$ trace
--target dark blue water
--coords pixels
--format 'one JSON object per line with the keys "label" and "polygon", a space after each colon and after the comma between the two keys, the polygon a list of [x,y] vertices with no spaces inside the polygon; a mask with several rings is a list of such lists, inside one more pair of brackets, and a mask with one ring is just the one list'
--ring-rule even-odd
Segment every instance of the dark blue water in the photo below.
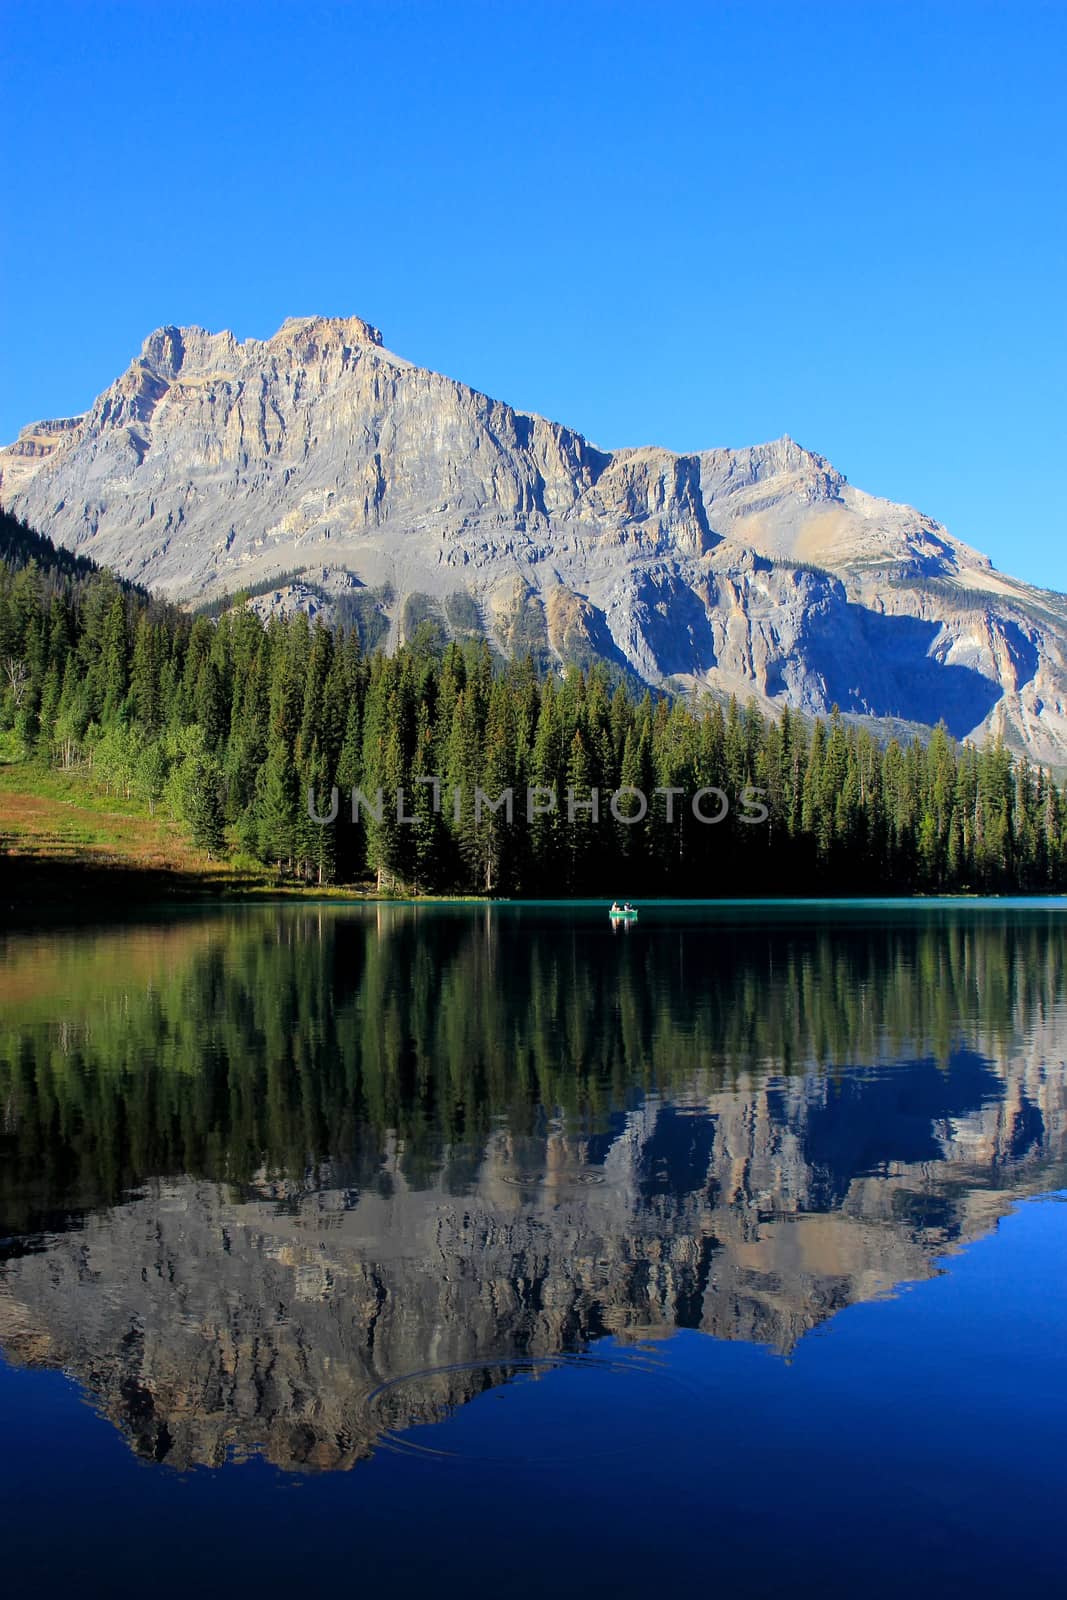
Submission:
{"label": "dark blue water", "polygon": [[1067,1427],[1067,912],[1060,903],[644,909],[638,926],[613,932],[599,907],[262,909],[5,941],[0,968],[0,1500],[4,1570],[17,1593],[229,1594],[239,1587],[386,1588],[393,1594],[642,1595],[666,1588],[733,1595],[1030,1594],[1060,1590]]}

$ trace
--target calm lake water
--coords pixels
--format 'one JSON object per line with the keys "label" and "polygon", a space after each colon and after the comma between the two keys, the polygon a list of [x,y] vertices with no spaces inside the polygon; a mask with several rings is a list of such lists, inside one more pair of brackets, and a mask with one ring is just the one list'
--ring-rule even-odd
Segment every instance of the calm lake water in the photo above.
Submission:
{"label": "calm lake water", "polygon": [[303,1592],[518,1596],[1023,1595],[1062,1591],[1067,1464],[1067,902],[645,907],[636,926],[611,928],[602,906],[293,906],[181,913],[118,928],[7,936],[0,946],[0,1546],[11,1593],[161,1595]]}

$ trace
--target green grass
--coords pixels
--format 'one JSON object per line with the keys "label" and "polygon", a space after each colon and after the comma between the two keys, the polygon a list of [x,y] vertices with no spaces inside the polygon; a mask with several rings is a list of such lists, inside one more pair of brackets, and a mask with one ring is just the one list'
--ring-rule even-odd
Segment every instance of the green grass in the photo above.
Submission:
{"label": "green grass", "polygon": [[270,868],[242,853],[215,861],[191,843],[184,829],[160,806],[152,813],[146,803],[100,792],[83,770],[57,771],[36,762],[0,763],[0,912],[81,906],[88,912],[154,899],[253,898],[365,898],[360,889],[306,885],[279,878]]}

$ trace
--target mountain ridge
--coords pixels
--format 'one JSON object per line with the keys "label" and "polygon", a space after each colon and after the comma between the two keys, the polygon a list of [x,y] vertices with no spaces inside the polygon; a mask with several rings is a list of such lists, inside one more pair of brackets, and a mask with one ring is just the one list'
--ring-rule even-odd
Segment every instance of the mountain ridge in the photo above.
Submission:
{"label": "mountain ridge", "polygon": [[[454,610],[504,651],[532,644],[547,662],[603,657],[652,685],[753,696],[766,706],[946,724],[960,738],[997,735],[1040,762],[1067,764],[1067,598],[1015,581],[928,515],[856,489],[827,459],[786,436],[756,446],[677,453],[655,445],[603,450],[572,428],[507,404],[393,353],[369,321],[309,316],[289,318],[267,341],[167,324],[148,335],[139,354],[83,415],[30,423],[0,454],[0,502],[58,542],[184,603],[201,604],[296,573],[325,616],[355,594],[375,599],[390,647],[410,633],[412,615],[454,633]],[[310,605],[299,583],[266,599],[264,606]]]}

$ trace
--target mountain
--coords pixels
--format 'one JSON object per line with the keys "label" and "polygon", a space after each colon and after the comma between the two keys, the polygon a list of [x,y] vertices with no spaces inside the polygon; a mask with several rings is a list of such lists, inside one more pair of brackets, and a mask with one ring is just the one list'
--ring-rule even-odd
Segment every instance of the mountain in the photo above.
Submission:
{"label": "mountain", "polygon": [[943,719],[958,737],[997,734],[1038,761],[1067,764],[1067,597],[1010,579],[928,516],[855,489],[825,460],[786,437],[757,447],[679,454],[657,447],[605,451],[560,424],[518,410],[389,352],[379,331],[360,319],[291,318],[266,342],[192,328],[162,327],[85,415],[33,423],[0,453],[0,501],[60,544],[186,603],[201,604],[247,590],[261,609],[301,608],[358,623],[368,643],[396,644],[424,621],[451,635],[487,634],[503,651],[531,649],[548,661],[602,659],[650,684],[754,696],[766,705],[927,724]]}

